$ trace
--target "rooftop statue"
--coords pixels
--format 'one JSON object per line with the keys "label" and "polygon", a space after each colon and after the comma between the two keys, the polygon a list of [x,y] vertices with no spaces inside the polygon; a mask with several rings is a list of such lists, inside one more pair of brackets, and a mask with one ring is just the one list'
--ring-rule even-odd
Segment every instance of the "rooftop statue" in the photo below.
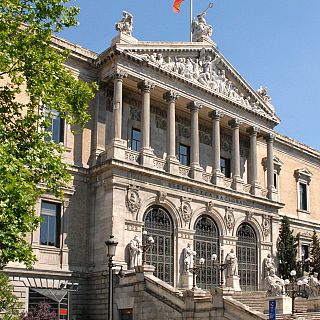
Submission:
{"label": "rooftop statue", "polygon": [[133,35],[132,34],[133,28],[133,16],[129,13],[125,11],[123,11],[123,16],[121,20],[115,25],[116,30],[120,32],[129,36]]}
{"label": "rooftop statue", "polygon": [[192,41],[195,42],[201,42],[203,39],[203,37],[211,38],[213,30],[211,25],[207,24],[206,20],[205,19],[206,11],[204,11],[198,15],[197,16],[197,20],[195,19],[193,20],[192,25]]}

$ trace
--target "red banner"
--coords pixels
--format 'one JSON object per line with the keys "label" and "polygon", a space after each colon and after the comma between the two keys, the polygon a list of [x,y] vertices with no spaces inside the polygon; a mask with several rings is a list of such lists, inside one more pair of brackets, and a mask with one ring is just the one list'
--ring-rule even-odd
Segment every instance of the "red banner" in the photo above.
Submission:
{"label": "red banner", "polygon": [[62,315],[68,315],[68,310],[66,309],[62,309],[62,307],[59,311],[59,314]]}
{"label": "red banner", "polygon": [[180,7],[181,3],[185,0],[174,0],[173,9],[176,13],[179,13],[180,11]]}

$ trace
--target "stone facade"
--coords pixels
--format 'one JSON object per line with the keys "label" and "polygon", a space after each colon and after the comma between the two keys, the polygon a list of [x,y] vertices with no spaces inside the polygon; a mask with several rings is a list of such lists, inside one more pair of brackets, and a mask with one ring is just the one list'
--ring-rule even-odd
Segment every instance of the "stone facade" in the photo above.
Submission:
{"label": "stone facade", "polygon": [[[66,148],[65,160],[70,164],[73,181],[66,193],[66,201],[60,205],[62,209],[59,247],[39,245],[39,230],[29,238],[39,259],[31,273],[18,264],[10,264],[6,269],[22,302],[27,306],[29,288],[59,288],[62,282],[78,283],[78,291],[70,293],[70,319],[105,319],[107,311],[108,284],[105,241],[112,233],[119,242],[114,260],[116,265],[127,269],[129,260],[128,243],[137,235],[141,238],[144,229],[153,234],[152,224],[145,224],[151,209],[160,210],[170,224],[165,242],[160,245],[161,233],[157,234],[158,251],[154,255],[168,259],[167,263],[154,262],[158,270],[156,274],[174,288],[184,290],[182,251],[190,242],[194,248],[201,246],[199,222],[210,221],[216,230],[215,249],[207,253],[217,253],[222,262],[232,248],[238,255],[241,285],[251,291],[263,288],[263,262],[269,253],[276,258],[276,245],[281,217],[289,216],[294,230],[301,233],[299,256],[310,244],[313,229],[320,231],[318,191],[320,187],[320,153],[273,130],[280,121],[264,88],[254,91],[207,38],[190,43],[140,42],[132,36],[130,26],[119,25],[118,30],[125,28],[113,41],[111,47],[99,55],[59,38],[53,38],[54,45],[72,50],[66,65],[85,81],[98,81],[101,88],[88,108],[92,118],[84,130],[73,135],[70,127],[66,127],[64,141]],[[133,309],[135,319],[148,319],[150,311],[157,310],[155,319],[197,319],[195,315],[182,317],[182,313],[162,302],[157,293],[146,293],[137,279],[126,290],[123,279],[115,283],[114,313],[118,315],[121,309]],[[250,267],[244,261],[246,241],[251,242],[254,259]],[[300,182],[306,184],[307,208],[301,209],[299,195]],[[37,209],[40,214],[41,201],[58,202],[48,194],[40,200]],[[181,146],[187,147],[186,162],[182,162]],[[225,160],[230,169],[229,173],[221,167],[221,159]],[[140,133],[140,139],[133,138],[133,128]],[[227,319],[221,315],[209,315],[214,319]],[[207,285],[212,289],[218,276]],[[233,305],[229,312],[237,312],[237,306]],[[160,253],[163,247],[168,248],[168,253]],[[245,279],[246,272],[250,273],[250,281]],[[200,276],[200,282],[208,279]],[[226,305],[233,304],[227,299]]]}

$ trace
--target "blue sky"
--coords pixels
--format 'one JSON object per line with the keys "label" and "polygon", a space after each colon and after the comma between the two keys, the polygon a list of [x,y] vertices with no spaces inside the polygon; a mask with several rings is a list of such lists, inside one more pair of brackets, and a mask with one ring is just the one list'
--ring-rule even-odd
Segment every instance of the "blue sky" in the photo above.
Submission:
{"label": "blue sky", "polygon": [[[320,105],[319,101],[320,91],[320,0],[214,0],[214,6],[207,14],[207,22],[213,26],[213,38],[221,52],[240,73],[252,87],[256,89],[261,85],[267,86],[270,97],[282,122],[275,130],[320,150],[319,128]],[[112,38],[117,34],[113,26],[122,16],[122,11],[126,10],[134,15],[134,26],[133,35],[140,40],[149,41],[189,41],[189,0],[185,0],[181,6],[181,13],[177,14],[172,11],[173,0],[75,0],[71,2],[80,7],[81,11],[78,19],[80,23],[78,27],[63,31],[60,36],[96,52],[101,52],[109,46]],[[193,0],[194,16],[207,7],[209,1],[203,0]]]}

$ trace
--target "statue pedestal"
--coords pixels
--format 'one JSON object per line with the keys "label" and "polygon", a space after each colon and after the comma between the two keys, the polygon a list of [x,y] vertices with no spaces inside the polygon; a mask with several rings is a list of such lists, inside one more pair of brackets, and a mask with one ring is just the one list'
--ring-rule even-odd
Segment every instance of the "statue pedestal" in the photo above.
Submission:
{"label": "statue pedestal", "polygon": [[240,280],[239,276],[227,276],[226,279],[226,287],[231,288],[235,291],[238,292],[236,291],[241,291],[240,284]]}
{"label": "statue pedestal", "polygon": [[266,297],[265,309],[265,313],[268,313],[269,307],[269,301],[271,300],[275,300],[276,302],[276,310],[277,314],[291,314],[292,312],[292,298],[289,297],[284,295],[280,295],[282,296]]}
{"label": "statue pedestal", "polygon": [[186,289],[191,289],[193,285],[193,277],[192,273],[188,272],[185,272],[181,274],[181,288]]}
{"label": "statue pedestal", "polygon": [[134,268],[136,273],[141,273],[154,275],[153,274],[155,270],[155,267],[152,265],[145,264],[140,266],[135,266]]}
{"label": "statue pedestal", "polygon": [[319,312],[320,310],[320,296],[317,296],[313,297],[309,297],[307,301],[307,311],[310,312]]}

